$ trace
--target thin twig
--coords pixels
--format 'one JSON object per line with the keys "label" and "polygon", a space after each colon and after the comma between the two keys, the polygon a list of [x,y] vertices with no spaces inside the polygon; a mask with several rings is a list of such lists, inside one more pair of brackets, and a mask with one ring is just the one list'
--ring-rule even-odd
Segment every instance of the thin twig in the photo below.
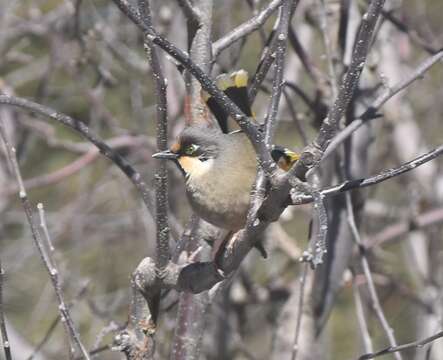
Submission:
{"label": "thin twig", "polygon": [[438,339],[443,337],[443,330],[433,335],[424,339],[396,346],[391,346],[376,352],[375,353],[365,354],[359,357],[358,360],[367,360],[375,358],[384,355],[398,352],[414,348],[421,348],[430,343]]}
{"label": "thin twig", "polygon": [[[300,120],[294,107],[293,100],[288,93],[287,89],[283,89],[283,93],[285,97],[287,107],[292,118],[296,128],[302,140],[303,145],[306,146],[308,143],[308,138],[305,129]],[[287,82],[285,82],[285,85],[287,85]]]}
{"label": "thin twig", "polygon": [[[59,273],[55,265],[53,260],[47,251],[40,234],[34,223],[32,206],[27,196],[18,164],[15,149],[9,142],[3,123],[0,118],[0,135],[6,147],[7,155],[19,186],[19,196],[23,206],[31,231],[34,242],[39,252],[41,258],[48,272],[59,303],[59,311],[64,324],[69,341],[75,344],[83,355],[85,359],[90,360],[89,355],[81,341],[80,336],[76,329],[63,296],[59,279]],[[38,205],[42,230],[46,225],[43,214],[43,208],[41,204]],[[74,350],[71,345],[70,356],[73,356]],[[49,248],[50,240],[46,238]]]}
{"label": "thin twig", "polygon": [[432,66],[443,58],[443,49],[436,54],[428,58],[424,61],[402,81],[392,87],[386,89],[383,93],[379,95],[363,114],[353,121],[347,127],[342,130],[333,138],[326,151],[322,160],[326,159],[336,150],[339,145],[366,122],[378,117],[377,112],[387,101],[406,88],[417,79],[421,79],[427,70],[429,70]]}
{"label": "thin twig", "polygon": [[317,136],[312,145],[312,152],[308,152],[306,155],[302,153],[301,159],[287,174],[288,178],[296,174],[300,178],[304,178],[309,169],[317,166],[330,142],[336,134],[338,130],[338,124],[340,120],[344,115],[358,85],[361,73],[364,67],[371,43],[376,23],[384,4],[384,0],[372,0],[369,5],[366,13],[363,15],[360,30],[357,36],[350,66],[344,77],[337,97],[332,107],[323,123]]}
{"label": "thin twig", "polygon": [[387,226],[374,235],[369,237],[364,243],[365,247],[369,249],[375,247],[393,240],[407,234],[411,231],[417,229],[421,229],[430,226],[442,223],[443,221],[443,208],[435,208],[417,216],[410,220],[402,221],[398,223],[392,224]]}
{"label": "thin twig", "polygon": [[[362,268],[366,278],[369,292],[372,302],[373,308],[386,335],[391,346],[396,348],[397,344],[393,330],[389,324],[383,311],[375,286],[367,258],[362,246],[362,242],[355,221],[352,202],[350,193],[346,193],[346,207],[348,216],[347,218],[349,226],[355,241],[360,251],[360,259]],[[394,355],[397,360],[402,360],[402,356],[396,352]]]}
{"label": "thin twig", "polygon": [[362,339],[364,347],[365,352],[369,353],[373,351],[372,339],[369,332],[368,325],[366,319],[362,301],[359,289],[357,284],[353,275],[352,285],[354,300],[357,318]]}
{"label": "thin twig", "polygon": [[300,277],[299,298],[298,301],[297,311],[296,328],[295,328],[293,344],[291,355],[291,360],[296,360],[298,353],[298,341],[300,333],[302,316],[303,312],[304,294],[307,275],[308,269],[308,262],[304,262],[302,269],[302,274]]}
{"label": "thin twig", "polygon": [[80,135],[88,140],[98,148],[100,152],[118,166],[134,185],[140,193],[147,208],[150,213],[154,213],[153,209],[151,191],[140,175],[131,164],[116,151],[109,146],[93,133],[85,123],[53,109],[26,99],[7,95],[0,95],[0,104],[9,105],[25,109],[50,118],[78,132]]}
{"label": "thin twig", "polygon": [[230,46],[237,41],[248,35],[254,31],[262,28],[262,26],[278,7],[282,4],[283,0],[273,0],[255,16],[243,23],[215,42],[212,47],[213,57],[216,58],[222,51]]}
{"label": "thin twig", "polygon": [[335,71],[334,62],[331,45],[330,34],[330,27],[328,26],[327,11],[326,7],[325,0],[318,0],[319,4],[320,12],[320,26],[326,58],[328,69],[330,85],[331,85],[333,99],[337,98],[338,94],[338,81],[337,76]]}
{"label": "thin twig", "polygon": [[11,350],[6,327],[5,318],[3,299],[3,288],[5,273],[4,269],[0,260],[0,328],[2,340],[2,346],[4,351],[5,357],[6,360],[12,360],[12,357]]}
{"label": "thin twig", "polygon": [[[330,196],[345,192],[353,189],[362,188],[374,185],[405,173],[414,169],[434,159],[443,154],[443,145],[442,145],[422,155],[421,155],[414,159],[395,168],[385,169],[376,175],[366,178],[354,180],[349,180],[337,185],[332,186],[318,191],[325,196]],[[312,202],[313,200],[312,195],[301,194],[294,191],[292,195],[292,200],[294,205]]]}
{"label": "thin twig", "polygon": [[291,17],[291,10],[294,0],[283,0],[280,10],[280,17],[276,33],[277,40],[276,44],[275,61],[275,69],[273,79],[271,100],[269,105],[268,112],[265,122],[265,143],[268,148],[271,148],[275,131],[278,108],[284,83],[283,80],[284,64],[287,46],[288,29]]}
{"label": "thin twig", "polygon": [[[57,327],[58,323],[60,322],[61,318],[60,314],[58,314],[53,320],[42,338],[35,347],[32,353],[28,356],[26,360],[32,360],[40,351],[43,347],[50,339],[54,332]],[[69,309],[73,307],[75,303],[85,292],[87,288],[88,283],[85,283],[79,290],[75,297],[68,305]]]}

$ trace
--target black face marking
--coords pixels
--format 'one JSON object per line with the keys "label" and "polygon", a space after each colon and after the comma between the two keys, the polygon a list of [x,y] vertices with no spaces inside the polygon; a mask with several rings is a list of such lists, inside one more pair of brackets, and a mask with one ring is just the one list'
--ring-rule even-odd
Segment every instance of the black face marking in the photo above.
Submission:
{"label": "black face marking", "polygon": [[201,161],[205,161],[210,158],[215,158],[218,153],[218,144],[217,137],[219,134],[213,128],[189,127],[184,130],[180,135],[178,141],[180,144],[180,148],[177,153],[184,156],[198,157]]}

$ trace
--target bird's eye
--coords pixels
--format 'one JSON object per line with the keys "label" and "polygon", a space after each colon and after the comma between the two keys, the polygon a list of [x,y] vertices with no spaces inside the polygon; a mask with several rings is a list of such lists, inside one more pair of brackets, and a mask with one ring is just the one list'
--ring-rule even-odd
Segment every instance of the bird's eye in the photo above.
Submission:
{"label": "bird's eye", "polygon": [[192,144],[185,147],[184,152],[185,154],[190,156],[194,155],[199,148],[199,146],[194,144]]}

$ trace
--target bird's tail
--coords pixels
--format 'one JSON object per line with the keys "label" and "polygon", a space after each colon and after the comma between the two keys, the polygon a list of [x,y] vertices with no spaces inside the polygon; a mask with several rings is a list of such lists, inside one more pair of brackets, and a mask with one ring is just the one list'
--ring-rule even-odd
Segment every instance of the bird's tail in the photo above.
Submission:
{"label": "bird's tail", "polygon": [[[248,73],[244,70],[239,70],[229,74],[225,73],[218,75],[215,81],[218,88],[224,92],[248,117],[253,117],[251,106],[248,99],[248,93],[247,89],[248,81]],[[211,95],[204,91],[203,90],[202,96],[210,110],[216,119],[223,133],[227,133],[233,130],[229,123],[229,116],[227,112],[213,99]]]}

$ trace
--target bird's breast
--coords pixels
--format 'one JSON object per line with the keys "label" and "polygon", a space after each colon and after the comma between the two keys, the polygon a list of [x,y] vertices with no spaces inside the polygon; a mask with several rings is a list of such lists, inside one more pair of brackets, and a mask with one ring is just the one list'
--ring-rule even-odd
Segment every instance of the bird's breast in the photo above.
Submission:
{"label": "bird's breast", "polygon": [[237,230],[243,227],[249,206],[251,188],[255,177],[255,173],[251,176],[244,176],[241,174],[231,175],[233,174],[211,174],[201,175],[197,177],[193,176],[189,176],[186,186],[188,198],[195,212],[202,218],[212,224],[219,227],[231,230]]}

